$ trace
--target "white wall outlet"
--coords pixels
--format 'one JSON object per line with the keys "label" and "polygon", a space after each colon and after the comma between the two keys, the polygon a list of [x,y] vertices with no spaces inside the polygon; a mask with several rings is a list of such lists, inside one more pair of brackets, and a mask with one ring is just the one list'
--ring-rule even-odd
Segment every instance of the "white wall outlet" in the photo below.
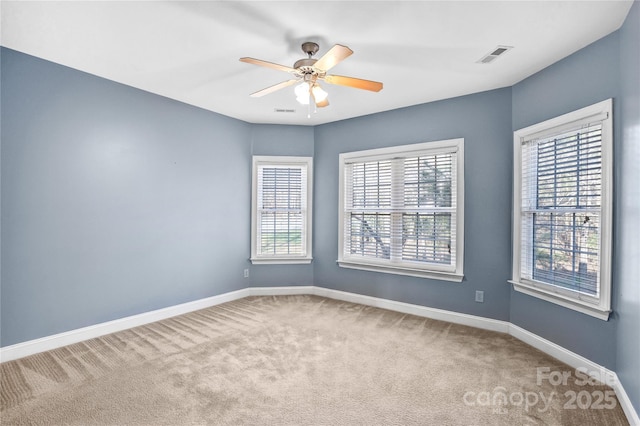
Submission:
{"label": "white wall outlet", "polygon": [[475,294],[475,302],[483,303],[484,301],[484,291],[476,291]]}
{"label": "white wall outlet", "polygon": [[248,269],[244,269],[244,278],[248,278],[249,276],[249,269],[247,268]]}

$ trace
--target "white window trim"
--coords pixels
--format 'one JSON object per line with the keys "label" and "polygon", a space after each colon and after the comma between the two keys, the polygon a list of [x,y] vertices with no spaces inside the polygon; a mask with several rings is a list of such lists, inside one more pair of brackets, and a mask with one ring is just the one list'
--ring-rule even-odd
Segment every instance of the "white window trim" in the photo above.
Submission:
{"label": "white window trim", "polygon": [[[337,262],[340,267],[369,271],[457,282],[461,282],[464,277],[463,271],[464,261],[464,138],[421,143],[345,153],[339,154],[339,177],[338,258]],[[378,159],[388,159],[394,155],[400,154],[404,157],[420,153],[434,154],[440,152],[451,152],[453,149],[456,153],[457,166],[456,175],[457,183],[456,214],[456,262],[455,267],[445,267],[437,265],[422,265],[417,262],[415,268],[403,265],[391,265],[387,262],[377,262],[373,259],[362,260],[344,256],[344,221],[345,185],[344,167],[346,162],[356,159],[360,161],[374,161]]]}
{"label": "white window trim", "polygon": [[[253,156],[252,163],[252,198],[251,221],[251,254],[250,261],[254,264],[258,265],[273,264],[308,264],[312,262],[312,203],[313,173],[313,161],[312,157],[289,156]],[[259,165],[290,166],[304,166],[307,170],[306,206],[305,223],[306,240],[305,255],[301,256],[274,256],[258,255],[257,248],[257,225],[258,221],[257,214],[258,176],[257,169]]]}
{"label": "white window trim", "polygon": [[[611,251],[612,237],[613,135],[612,98],[598,103],[519,130],[514,132],[514,179],[512,238],[512,279],[508,281],[513,285],[515,290],[606,321],[611,311]],[[602,120],[602,147],[601,155],[602,161],[601,210],[600,225],[601,229],[600,254],[600,298],[582,298],[572,297],[573,292],[531,280],[521,278],[521,201],[522,194],[521,181],[522,164],[521,153],[521,144],[523,140],[530,139],[532,135],[543,136],[550,131],[554,132],[573,126],[578,122]]]}

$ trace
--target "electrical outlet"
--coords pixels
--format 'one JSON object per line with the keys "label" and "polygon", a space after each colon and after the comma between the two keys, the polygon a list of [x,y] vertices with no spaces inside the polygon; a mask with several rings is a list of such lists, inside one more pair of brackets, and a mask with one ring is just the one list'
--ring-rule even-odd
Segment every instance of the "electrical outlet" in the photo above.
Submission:
{"label": "electrical outlet", "polygon": [[248,269],[244,269],[244,278],[248,278],[249,276],[249,269],[247,268]]}
{"label": "electrical outlet", "polygon": [[475,302],[483,303],[484,301],[484,291],[476,291],[475,294]]}

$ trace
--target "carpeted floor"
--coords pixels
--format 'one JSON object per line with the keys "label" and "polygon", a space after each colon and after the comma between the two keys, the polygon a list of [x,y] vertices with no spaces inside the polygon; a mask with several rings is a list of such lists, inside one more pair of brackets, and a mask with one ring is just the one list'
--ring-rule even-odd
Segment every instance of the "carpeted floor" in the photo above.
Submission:
{"label": "carpeted floor", "polygon": [[277,297],[251,297],[32,356],[0,364],[0,424],[5,425],[193,425],[198,424],[319,425],[628,425],[611,388],[587,382],[574,369],[507,335],[315,296],[281,296]]}

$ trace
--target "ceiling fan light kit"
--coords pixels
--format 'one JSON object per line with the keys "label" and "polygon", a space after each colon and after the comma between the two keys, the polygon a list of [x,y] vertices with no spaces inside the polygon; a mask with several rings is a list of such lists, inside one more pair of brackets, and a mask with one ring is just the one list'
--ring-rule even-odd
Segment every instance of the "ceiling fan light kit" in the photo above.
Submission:
{"label": "ceiling fan light kit", "polygon": [[307,82],[303,82],[295,87],[296,100],[303,105],[308,105],[310,102],[310,98],[312,95],[315,100],[316,104],[321,103],[327,99],[328,93],[322,89],[318,83],[311,85]]}
{"label": "ceiling fan light kit", "polygon": [[305,105],[309,104],[309,85],[307,82],[303,82],[295,87],[294,92],[296,95],[296,99],[300,104]]}
{"label": "ceiling fan light kit", "polygon": [[319,44],[312,42],[306,42],[301,45],[303,51],[309,57],[297,60],[291,68],[283,65],[248,57],[240,58],[240,61],[290,73],[294,78],[266,88],[251,94],[252,97],[260,97],[289,86],[297,84],[294,90],[297,101],[304,105],[310,105],[312,99],[317,108],[329,106],[328,95],[319,84],[319,80],[331,84],[378,92],[383,88],[383,84],[379,82],[344,76],[330,75],[326,72],[351,55],[353,51],[345,46],[337,44],[319,59],[312,58],[319,50]]}

